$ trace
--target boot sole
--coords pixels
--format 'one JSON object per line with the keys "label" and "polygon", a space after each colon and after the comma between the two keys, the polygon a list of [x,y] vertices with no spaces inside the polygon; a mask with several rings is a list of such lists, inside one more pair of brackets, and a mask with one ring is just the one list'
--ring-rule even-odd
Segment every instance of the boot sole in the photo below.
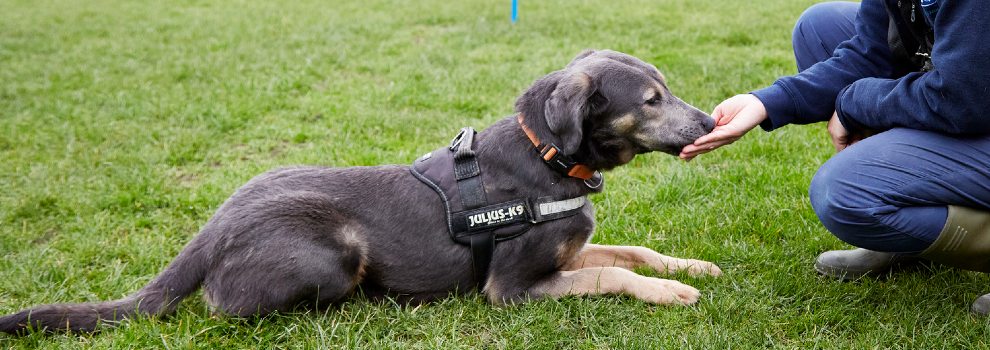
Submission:
{"label": "boot sole", "polygon": [[920,267],[926,263],[926,260],[918,258],[906,258],[893,263],[889,266],[881,269],[859,270],[854,270],[847,267],[841,267],[824,264],[818,261],[815,261],[814,268],[818,274],[827,277],[843,282],[854,281],[866,277],[870,277],[881,276],[896,270],[901,270],[910,267]]}
{"label": "boot sole", "polygon": [[[883,273],[872,270],[860,271],[849,270],[851,269],[825,265],[817,262],[814,266],[816,272],[820,275],[844,282],[860,279],[865,276]],[[889,271],[889,269],[885,269],[884,271]]]}

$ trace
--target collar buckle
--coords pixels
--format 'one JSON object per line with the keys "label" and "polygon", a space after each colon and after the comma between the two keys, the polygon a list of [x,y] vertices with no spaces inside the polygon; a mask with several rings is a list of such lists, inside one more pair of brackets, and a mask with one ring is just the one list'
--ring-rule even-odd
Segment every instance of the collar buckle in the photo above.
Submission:
{"label": "collar buckle", "polygon": [[555,144],[544,144],[537,149],[540,156],[549,167],[562,174],[567,174],[578,164],[573,159],[562,152],[560,150]]}
{"label": "collar buckle", "polygon": [[580,164],[575,161],[569,156],[565,154],[554,144],[543,144],[536,136],[534,132],[525,125],[523,114],[519,113],[517,116],[517,121],[529,140],[531,141],[541,159],[552,169],[564,175],[585,180],[591,179],[599,172],[591,169],[584,164]]}

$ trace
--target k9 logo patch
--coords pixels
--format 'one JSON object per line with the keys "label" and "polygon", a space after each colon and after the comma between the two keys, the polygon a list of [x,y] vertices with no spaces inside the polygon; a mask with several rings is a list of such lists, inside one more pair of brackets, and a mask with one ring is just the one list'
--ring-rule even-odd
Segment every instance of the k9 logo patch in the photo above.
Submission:
{"label": "k9 logo patch", "polygon": [[480,225],[483,226],[488,226],[512,220],[525,214],[525,208],[521,205],[516,205],[506,208],[500,208],[480,213],[474,214],[468,217],[469,223],[469,227],[473,228]]}
{"label": "k9 logo patch", "polygon": [[477,231],[527,221],[529,220],[528,206],[523,200],[517,200],[498,204],[464,212],[462,217],[464,221],[460,224],[468,231]]}

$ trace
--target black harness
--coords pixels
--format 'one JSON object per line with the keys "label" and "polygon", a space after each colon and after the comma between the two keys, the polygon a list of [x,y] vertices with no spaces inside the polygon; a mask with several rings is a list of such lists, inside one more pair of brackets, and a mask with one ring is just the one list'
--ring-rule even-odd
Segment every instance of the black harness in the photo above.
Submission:
{"label": "black harness", "polygon": [[410,169],[414,176],[434,190],[444,204],[450,237],[456,242],[470,247],[472,253],[473,269],[479,290],[483,288],[496,243],[518,237],[528,231],[533,225],[574,215],[582,209],[587,201],[585,196],[566,199],[547,197],[526,197],[489,205],[478,160],[472,147],[475,130],[465,126],[449,145],[430,152],[416,160]]}

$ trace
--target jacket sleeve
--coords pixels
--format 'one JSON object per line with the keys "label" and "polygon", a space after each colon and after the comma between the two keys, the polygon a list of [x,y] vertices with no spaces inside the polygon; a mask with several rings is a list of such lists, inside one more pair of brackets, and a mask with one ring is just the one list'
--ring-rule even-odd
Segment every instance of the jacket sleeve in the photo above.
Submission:
{"label": "jacket sleeve", "polygon": [[935,40],[931,55],[934,68],[927,72],[911,73],[897,79],[869,78],[856,81],[842,91],[835,101],[836,107],[840,120],[847,129],[863,127],[875,130],[885,130],[895,127],[903,127],[954,134],[990,134],[990,41],[986,27],[990,18],[990,4],[984,1],[942,0],[933,25]]}
{"label": "jacket sleeve", "polygon": [[760,127],[768,131],[790,124],[805,124],[829,120],[834,111],[836,98],[842,89],[857,81],[866,77],[878,77],[889,78],[893,73],[890,49],[887,42],[887,34],[889,19],[883,0],[865,0],[861,3],[856,19],[856,34],[850,39],[838,46],[830,59],[816,64],[796,75],[781,78],[769,87],[752,92],[766,106],[768,118]]}

